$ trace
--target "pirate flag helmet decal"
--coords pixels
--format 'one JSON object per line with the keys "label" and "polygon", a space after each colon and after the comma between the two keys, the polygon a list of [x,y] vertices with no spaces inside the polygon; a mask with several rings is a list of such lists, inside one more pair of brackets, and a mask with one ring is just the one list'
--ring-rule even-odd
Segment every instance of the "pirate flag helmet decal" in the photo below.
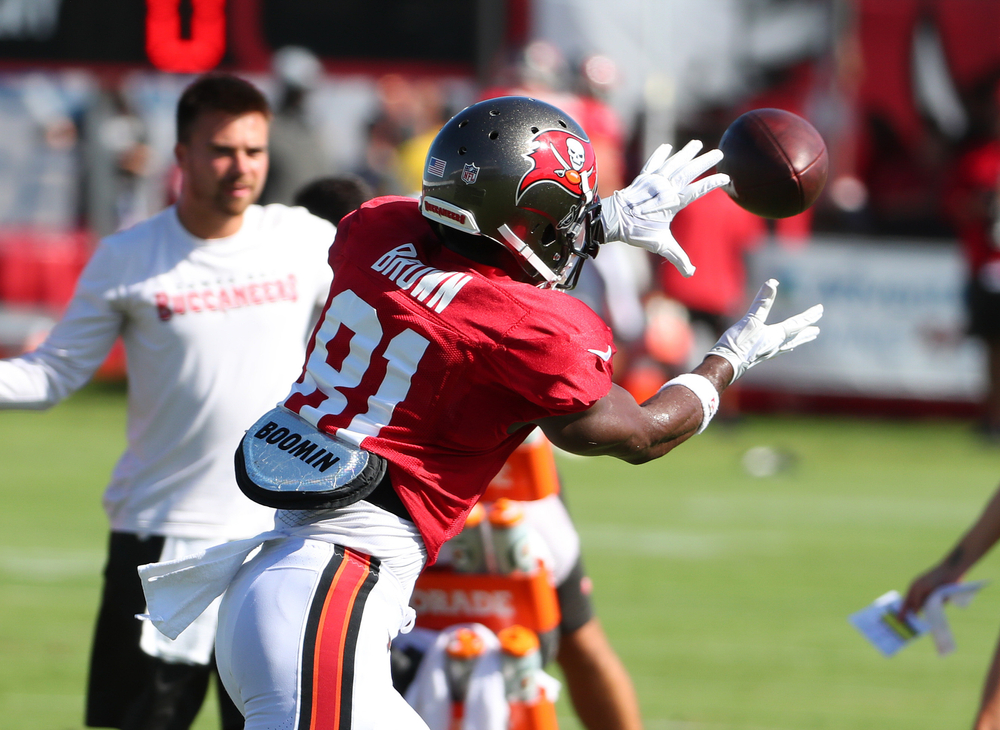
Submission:
{"label": "pirate flag helmet decal", "polygon": [[518,198],[533,185],[552,183],[559,185],[575,196],[584,196],[589,202],[594,196],[594,185],[596,181],[596,159],[589,141],[578,137],[564,130],[548,130],[539,132],[532,141],[533,150],[526,155],[532,162],[532,167],[525,173],[518,188]]}
{"label": "pirate flag helmet decal", "polygon": [[513,255],[529,281],[543,287],[573,288],[584,260],[595,255],[599,243],[603,242],[595,155],[585,131],[564,112],[547,103],[524,97],[503,97],[476,103],[454,116],[440,131],[429,149],[423,176],[421,212],[437,225],[445,244],[469,256],[469,243],[494,253],[496,244]]}

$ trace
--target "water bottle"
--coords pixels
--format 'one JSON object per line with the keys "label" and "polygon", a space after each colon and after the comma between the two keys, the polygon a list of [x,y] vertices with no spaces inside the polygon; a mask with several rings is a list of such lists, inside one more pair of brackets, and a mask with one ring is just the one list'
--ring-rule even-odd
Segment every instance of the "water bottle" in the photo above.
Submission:
{"label": "water bottle", "polygon": [[493,503],[488,513],[497,572],[504,574],[516,572],[533,572],[537,566],[531,545],[530,530],[526,524],[524,511],[520,503],[506,498],[502,498]]}
{"label": "water bottle", "polygon": [[468,516],[461,532],[449,541],[451,552],[451,565],[456,572],[467,573],[482,573],[487,572],[486,553],[484,534],[484,521],[486,517],[486,511],[481,503],[477,503],[473,508]]}
{"label": "water bottle", "polygon": [[484,651],[484,642],[476,632],[464,627],[456,630],[446,647],[445,673],[450,695],[453,703],[463,703],[467,694],[470,678],[475,664]]}
{"label": "water bottle", "polygon": [[517,703],[533,704],[539,699],[541,692],[537,679],[538,672],[542,669],[542,664],[539,639],[535,633],[523,626],[514,625],[501,630],[497,635],[501,648],[501,663],[506,695],[508,702]]}

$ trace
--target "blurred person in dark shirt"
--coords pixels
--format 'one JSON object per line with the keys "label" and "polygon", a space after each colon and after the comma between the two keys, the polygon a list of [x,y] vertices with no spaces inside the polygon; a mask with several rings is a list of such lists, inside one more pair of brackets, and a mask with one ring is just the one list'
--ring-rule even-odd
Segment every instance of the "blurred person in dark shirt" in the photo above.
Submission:
{"label": "blurred person in dark shirt", "polygon": [[1000,204],[998,186],[1000,173],[1000,104],[997,96],[1000,86],[990,85],[990,102],[983,110],[989,133],[974,136],[959,156],[951,174],[944,202],[946,212],[959,239],[967,266],[966,303],[968,333],[984,342],[987,355],[986,381],[987,389],[982,405],[981,426],[983,433],[991,440],[1000,440]]}
{"label": "blurred person in dark shirt", "polygon": [[293,205],[305,207],[312,214],[325,219],[336,225],[346,215],[375,196],[371,186],[357,175],[343,175],[318,178],[302,187],[294,196]]}

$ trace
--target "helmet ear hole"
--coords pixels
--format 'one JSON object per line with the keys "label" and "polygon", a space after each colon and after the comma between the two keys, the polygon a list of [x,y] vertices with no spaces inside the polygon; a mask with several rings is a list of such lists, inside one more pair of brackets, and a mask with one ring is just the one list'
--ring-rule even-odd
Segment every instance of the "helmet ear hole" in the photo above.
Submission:
{"label": "helmet ear hole", "polygon": [[548,224],[542,232],[539,241],[543,247],[547,248],[557,242],[558,238],[555,228],[552,224]]}

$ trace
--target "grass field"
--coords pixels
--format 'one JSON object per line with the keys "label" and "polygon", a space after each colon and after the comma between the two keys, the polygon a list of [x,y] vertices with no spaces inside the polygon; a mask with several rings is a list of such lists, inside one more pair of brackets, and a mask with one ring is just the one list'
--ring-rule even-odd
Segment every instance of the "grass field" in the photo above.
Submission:
{"label": "grass field", "polygon": [[[570,504],[582,535],[599,614],[636,683],[648,730],[934,730],[969,726],[1000,622],[1000,585],[990,585],[968,608],[948,610],[959,651],[942,660],[925,637],[892,659],[883,659],[847,624],[847,616],[890,588],[904,589],[910,578],[946,550],[975,516],[1000,479],[1000,449],[981,446],[964,423],[860,421],[851,419],[752,417],[736,428],[714,427],[657,463],[635,468],[609,459],[560,459]],[[70,730],[82,727],[83,686],[107,528],[99,496],[123,443],[124,395],[119,387],[90,387],[47,414],[3,412],[0,422],[0,726],[20,730]],[[750,477],[740,463],[744,452],[757,445],[773,446],[794,456],[790,468],[770,477]],[[987,557],[969,576],[990,579],[999,571],[996,555]],[[579,728],[565,702],[560,707],[561,728]],[[197,730],[212,730],[217,724],[211,711],[201,714]]]}

